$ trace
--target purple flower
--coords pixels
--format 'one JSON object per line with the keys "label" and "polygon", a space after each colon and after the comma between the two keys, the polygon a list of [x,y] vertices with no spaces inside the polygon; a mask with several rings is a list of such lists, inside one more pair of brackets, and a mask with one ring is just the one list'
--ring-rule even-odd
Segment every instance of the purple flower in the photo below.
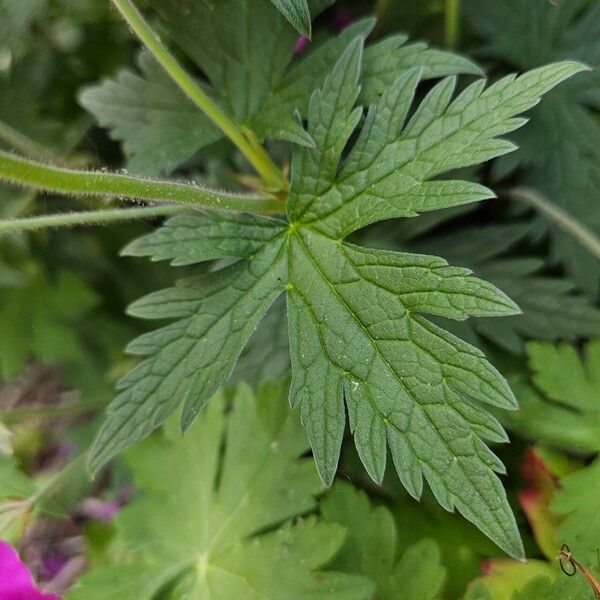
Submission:
{"label": "purple flower", "polygon": [[297,55],[301,54],[308,44],[309,42],[308,38],[304,36],[300,36],[297,41],[295,46],[294,53]]}
{"label": "purple flower", "polygon": [[84,516],[92,520],[104,522],[110,522],[120,510],[121,506],[120,503],[108,501],[93,497],[88,497],[83,502],[81,506],[81,511]]}
{"label": "purple flower", "polygon": [[332,25],[335,32],[339,32],[346,28],[350,25],[356,20],[347,10],[340,6],[334,13],[332,21]]}
{"label": "purple flower", "polygon": [[44,593],[38,589],[27,567],[21,560],[17,552],[12,546],[5,542],[0,540],[0,598],[3,600],[61,600],[59,596]]}

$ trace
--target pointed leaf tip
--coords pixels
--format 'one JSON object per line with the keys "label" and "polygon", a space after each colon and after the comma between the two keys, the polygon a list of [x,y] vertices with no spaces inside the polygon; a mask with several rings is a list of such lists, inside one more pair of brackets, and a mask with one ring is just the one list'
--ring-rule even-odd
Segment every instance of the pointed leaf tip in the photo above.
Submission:
{"label": "pointed leaf tip", "polygon": [[271,0],[272,3],[301,35],[311,40],[312,36],[311,17],[308,5],[306,0]]}

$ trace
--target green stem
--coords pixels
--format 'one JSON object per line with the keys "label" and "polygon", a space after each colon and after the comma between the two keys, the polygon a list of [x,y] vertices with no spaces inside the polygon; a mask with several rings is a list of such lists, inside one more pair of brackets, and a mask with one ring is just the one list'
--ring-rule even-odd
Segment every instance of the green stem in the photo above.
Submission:
{"label": "green stem", "polygon": [[0,120],[0,138],[15,150],[33,158],[48,160],[53,160],[53,155],[36,142],[14,129],[7,124]]}
{"label": "green stem", "polygon": [[458,44],[460,24],[460,0],[446,0],[445,21],[445,30],[446,46],[450,49],[455,49]]}
{"label": "green stem", "polygon": [[54,214],[37,216],[27,218],[0,220],[0,234],[28,231],[34,231],[47,228],[56,228],[80,226],[107,225],[113,223],[171,215],[184,210],[180,205],[169,205],[164,205],[125,209],[112,209]]}
{"label": "green stem", "polygon": [[140,12],[130,0],[111,0],[133,31],[171,78],[191,101],[206,114],[237,147],[246,157],[261,176],[268,188],[273,191],[279,191],[286,188],[286,183],[281,171],[273,162],[262,146],[255,147],[247,140],[242,131],[198,85],[161,41],[157,34],[152,30]]}
{"label": "green stem", "polygon": [[22,500],[8,502],[0,504],[0,516],[13,514],[9,516],[4,523],[0,524],[0,534],[7,530],[15,519],[24,514],[30,513],[39,502],[49,497],[64,485],[78,469],[82,466],[85,455],[84,453],[76,457],[28,497]]}
{"label": "green stem", "polygon": [[573,237],[593,255],[600,260],[600,239],[596,234],[559,207],[555,204],[550,202],[535,190],[523,187],[516,187],[508,192],[509,196],[516,200],[524,202],[534,208],[550,220],[558,227]]}
{"label": "green stem", "polygon": [[28,405],[20,406],[0,412],[0,419],[7,425],[18,423],[25,420],[37,417],[48,419],[60,416],[99,411],[105,409],[107,404],[106,401],[71,401],[53,405]]}
{"label": "green stem", "polygon": [[8,153],[0,151],[0,179],[10,183],[42,191],[67,195],[86,196],[100,196],[106,198],[118,198],[131,201],[143,201],[215,208],[238,211],[250,211],[260,213],[283,213],[286,204],[265,194],[236,194],[215,190],[195,184],[136,177],[130,175],[93,171],[79,171],[43,164]]}

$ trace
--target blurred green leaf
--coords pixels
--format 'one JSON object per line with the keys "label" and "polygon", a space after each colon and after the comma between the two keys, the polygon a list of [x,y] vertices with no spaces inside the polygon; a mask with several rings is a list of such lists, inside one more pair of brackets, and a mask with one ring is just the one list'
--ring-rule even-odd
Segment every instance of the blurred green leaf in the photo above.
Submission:
{"label": "blurred green leaf", "polygon": [[519,401],[520,411],[502,417],[507,426],[525,436],[574,451],[588,453],[600,451],[600,378],[600,341],[596,340],[588,344],[581,357],[575,347],[565,344],[555,345],[540,343],[529,343],[526,348],[532,375],[532,383],[522,376],[512,378],[511,383]]}
{"label": "blurred green leaf", "polygon": [[408,546],[398,534],[392,513],[384,506],[372,507],[366,494],[355,489],[348,483],[338,481],[321,502],[321,513],[326,520],[343,526],[348,530],[344,544],[329,566],[340,571],[365,575],[376,583],[375,597],[379,600],[431,600],[438,598],[447,573],[440,561],[440,550],[433,540],[425,539]]}
{"label": "blurred green leaf", "polygon": [[125,592],[140,600],[154,598],[158,591],[166,588],[168,598],[210,597],[215,600],[245,600],[256,597],[296,600],[308,596],[315,599],[365,600],[371,596],[372,586],[365,578],[321,570],[343,544],[345,534],[343,526],[321,522],[312,516],[294,523],[288,521],[316,508],[316,497],[322,489],[310,458],[301,458],[308,449],[308,441],[296,415],[288,412],[286,385],[264,384],[255,396],[246,385],[237,388],[230,411],[223,394],[214,399],[202,413],[195,427],[182,440],[175,421],[169,422],[163,435],[151,437],[128,452],[127,459],[136,484],[143,494],[116,517],[117,540],[110,552],[111,565],[93,571],[81,580],[80,587],[69,594],[68,599],[121,598]]}
{"label": "blurred green leaf", "polygon": [[34,359],[50,364],[61,364],[78,361],[85,352],[77,331],[77,321],[85,317],[90,310],[97,305],[98,299],[95,293],[77,276],[68,272],[59,273],[55,280],[51,280],[41,272],[36,274],[24,285],[4,291],[0,300],[0,321],[2,325],[2,336],[0,336],[0,378],[7,380],[17,375],[29,360]]}

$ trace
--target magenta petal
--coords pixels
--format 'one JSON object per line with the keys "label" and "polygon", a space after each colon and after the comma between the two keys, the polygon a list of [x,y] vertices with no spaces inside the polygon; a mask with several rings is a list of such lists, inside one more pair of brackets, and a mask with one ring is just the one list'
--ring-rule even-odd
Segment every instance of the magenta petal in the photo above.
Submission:
{"label": "magenta petal", "polygon": [[82,504],[82,511],[84,515],[93,520],[96,520],[104,522],[110,522],[122,507],[116,502],[107,501],[92,497],[88,497]]}
{"label": "magenta petal", "polygon": [[304,36],[302,36],[298,38],[298,39],[295,46],[294,53],[297,55],[301,53],[305,49],[309,42],[308,38]]}
{"label": "magenta petal", "polygon": [[0,599],[5,600],[62,600],[59,596],[44,593],[38,589],[27,567],[21,560],[16,550],[9,544],[0,540]]}

